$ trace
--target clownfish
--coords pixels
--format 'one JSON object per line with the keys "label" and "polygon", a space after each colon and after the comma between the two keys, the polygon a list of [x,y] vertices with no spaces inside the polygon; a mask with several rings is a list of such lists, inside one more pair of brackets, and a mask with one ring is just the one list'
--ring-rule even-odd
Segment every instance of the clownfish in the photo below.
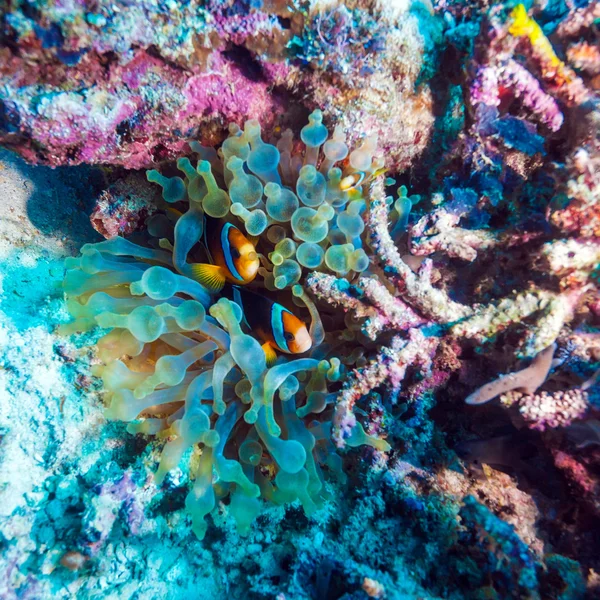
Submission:
{"label": "clownfish", "polygon": [[267,366],[272,366],[277,357],[276,350],[288,354],[300,354],[309,350],[312,346],[312,339],[304,323],[285,307],[263,296],[234,286],[225,289],[225,295],[238,304],[242,309],[246,323],[251,330],[260,340],[267,359]]}
{"label": "clownfish", "polygon": [[339,185],[340,191],[350,191],[355,189],[362,185],[365,180],[371,180],[383,174],[388,169],[382,167],[369,174],[362,171],[358,171],[347,176],[341,179]]}
{"label": "clownfish", "polygon": [[211,293],[216,293],[220,291],[226,282],[238,285],[245,285],[253,281],[256,276],[260,263],[254,244],[234,225],[228,222],[206,218],[205,227],[205,240],[210,259],[213,264],[196,263],[190,266],[191,277],[201,284]]}
{"label": "clownfish", "polygon": [[365,178],[366,174],[362,171],[358,171],[354,173],[343,178],[340,182],[339,187],[341,191],[349,191],[354,189],[361,185]]}

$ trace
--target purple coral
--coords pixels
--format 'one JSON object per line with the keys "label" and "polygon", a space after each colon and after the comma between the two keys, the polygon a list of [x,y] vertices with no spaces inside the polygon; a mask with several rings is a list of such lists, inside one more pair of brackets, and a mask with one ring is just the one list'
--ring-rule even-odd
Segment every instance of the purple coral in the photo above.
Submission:
{"label": "purple coral", "polygon": [[344,447],[347,438],[356,425],[356,417],[354,413],[355,404],[370,391],[384,384],[388,386],[392,395],[397,394],[408,368],[412,366],[416,367],[426,376],[430,375],[432,359],[439,341],[435,338],[425,338],[419,330],[413,329],[408,332],[408,340],[400,336],[394,337],[390,345],[382,348],[374,359],[364,367],[353,372],[347,380],[336,402],[333,425],[333,439],[339,447]]}
{"label": "purple coral", "polygon": [[388,227],[388,207],[385,199],[384,178],[379,176],[370,186],[369,197],[369,207],[366,219],[366,223],[371,245],[378,259],[392,282],[406,301],[425,315],[439,322],[445,323],[458,320],[472,314],[472,308],[458,303],[450,299],[441,289],[433,287],[431,283],[431,273],[432,265],[430,260],[424,261],[417,274],[413,273],[407,264],[402,259],[396,245],[390,235]]}
{"label": "purple coral", "polygon": [[523,106],[552,131],[558,131],[564,122],[564,117],[555,99],[543,91],[538,80],[527,70],[513,59],[507,59],[496,64],[481,67],[473,81],[471,89],[471,101],[474,107],[497,108],[494,112],[499,117],[499,111],[497,110],[506,95],[511,95],[522,102]]}

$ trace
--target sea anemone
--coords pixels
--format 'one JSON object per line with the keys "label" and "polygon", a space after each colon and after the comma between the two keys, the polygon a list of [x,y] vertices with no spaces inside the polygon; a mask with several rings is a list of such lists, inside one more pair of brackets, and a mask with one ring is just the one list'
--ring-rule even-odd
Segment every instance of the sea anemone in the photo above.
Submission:
{"label": "sea anemone", "polygon": [[[330,315],[325,328],[315,305],[301,284],[307,271],[321,270],[350,278],[368,269],[369,261],[363,246],[363,186],[380,174],[382,160],[375,158],[376,140],[368,137],[361,146],[350,153],[339,128],[329,138],[320,111],[314,111],[301,133],[302,149],[290,130],[283,132],[276,146],[262,140],[259,123],[248,120],[243,131],[234,125],[219,151],[191,142],[190,147],[200,155],[196,167],[185,157],[176,163],[185,177],[167,177],[152,169],[147,178],[161,185],[165,205],[147,220],[147,228],[128,239],[117,237],[83,247],[79,258],[68,259],[64,288],[73,322],[64,328],[65,333],[101,327],[109,331],[96,344],[99,361],[93,372],[103,380],[108,419],[129,422],[128,432],[166,439],[156,474],[158,484],[184,459],[188,457],[194,483],[185,501],[197,536],[202,539],[208,526],[205,519],[219,500],[229,497],[229,509],[243,534],[260,510],[259,497],[277,504],[299,500],[308,515],[320,506],[326,497],[324,471],[342,480],[341,459],[330,439],[333,404],[347,366],[360,365],[361,355],[342,346],[355,335],[342,318]],[[220,296],[217,290],[200,282],[195,266],[210,259],[203,245],[206,217],[231,223],[252,249],[252,259],[262,264],[242,283],[301,314],[310,315],[311,350],[300,357],[281,357],[271,367],[254,331],[247,327],[242,304]],[[385,440],[368,434],[359,418],[345,440],[348,446],[369,445],[381,451],[390,449]]]}

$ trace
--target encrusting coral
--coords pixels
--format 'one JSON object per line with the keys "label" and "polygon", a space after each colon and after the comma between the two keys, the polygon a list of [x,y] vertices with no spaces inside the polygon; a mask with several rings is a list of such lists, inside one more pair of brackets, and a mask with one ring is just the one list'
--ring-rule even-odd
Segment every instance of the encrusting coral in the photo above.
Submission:
{"label": "encrusting coral", "polygon": [[442,20],[423,4],[372,0],[356,2],[303,1],[191,0],[187,2],[151,2],[132,5],[128,0],[103,0],[90,4],[55,5],[39,1],[31,11],[27,3],[13,3],[0,13],[0,27],[6,40],[0,52],[0,77],[3,99],[0,139],[34,162],[56,166],[86,162],[126,166],[134,169],[147,168],[187,152],[187,138],[201,138],[215,144],[224,140],[223,124],[257,118],[266,133],[299,118],[298,98],[305,98],[308,109],[319,107],[327,117],[341,123],[355,142],[365,133],[378,133],[390,164],[410,165],[426,148],[434,121],[432,92],[428,82],[436,70],[435,56],[442,41]]}

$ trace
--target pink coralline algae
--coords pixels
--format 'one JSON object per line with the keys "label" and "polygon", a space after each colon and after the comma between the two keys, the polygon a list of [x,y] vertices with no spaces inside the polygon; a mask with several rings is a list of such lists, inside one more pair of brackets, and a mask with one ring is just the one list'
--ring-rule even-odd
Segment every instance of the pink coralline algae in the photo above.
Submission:
{"label": "pink coralline algae", "polygon": [[257,117],[267,128],[285,108],[279,99],[267,90],[286,77],[284,65],[256,63],[256,73],[249,73],[254,64],[247,49],[241,59],[234,49],[259,37],[275,52],[286,43],[275,38],[285,35],[274,16],[260,13],[217,20],[197,2],[170,10],[159,6],[100,3],[92,13],[83,5],[66,14],[57,7],[48,6],[28,17],[17,8],[4,16],[3,30],[19,46],[19,53],[4,47],[0,76],[4,84],[2,140],[17,149],[29,160],[54,165],[86,163],[110,163],[139,168],[183,152],[185,140],[193,134],[214,140],[223,124]]}
{"label": "pink coralline algae", "polygon": [[193,2],[164,4],[117,2],[73,5],[68,12],[49,4],[30,12],[16,4],[0,20],[4,38],[11,41],[0,52],[0,142],[17,150],[29,161],[57,166],[83,163],[117,164],[137,170],[186,153],[186,139],[197,139],[212,146],[225,138],[228,124],[256,118],[266,132],[302,118],[306,109],[321,108],[329,120],[340,123],[357,139],[364,133],[377,133],[391,163],[408,167],[426,148],[434,123],[431,91],[425,81],[434,74],[433,62],[441,37],[441,19],[417,6],[409,10],[397,10],[375,0],[351,11],[343,6],[326,9],[285,2],[253,3]]}
{"label": "pink coralline algae", "polygon": [[[170,156],[183,153],[188,138],[203,122],[208,129],[202,133],[207,137],[213,136],[212,123],[241,122],[246,116],[253,116],[268,126],[284,108],[266,91],[268,85],[275,85],[276,81],[265,74],[265,82],[253,82],[242,74],[239,67],[221,57],[211,72],[189,75],[147,53],[138,52],[130,63],[110,67],[102,88],[81,82],[85,87],[80,90],[54,91],[35,85],[24,86],[18,79],[13,80],[7,89],[16,91],[4,100],[4,111],[9,125],[3,139],[6,144],[18,148],[27,159],[33,162],[41,161],[53,165],[88,163],[120,163],[130,168],[139,168]],[[20,73],[27,72],[27,64],[14,66]]]}
{"label": "pink coralline algae", "polygon": [[583,498],[585,503],[596,515],[600,516],[600,483],[597,477],[585,463],[579,458],[568,452],[556,450],[553,454],[555,464],[562,472],[568,480],[575,492]]}

